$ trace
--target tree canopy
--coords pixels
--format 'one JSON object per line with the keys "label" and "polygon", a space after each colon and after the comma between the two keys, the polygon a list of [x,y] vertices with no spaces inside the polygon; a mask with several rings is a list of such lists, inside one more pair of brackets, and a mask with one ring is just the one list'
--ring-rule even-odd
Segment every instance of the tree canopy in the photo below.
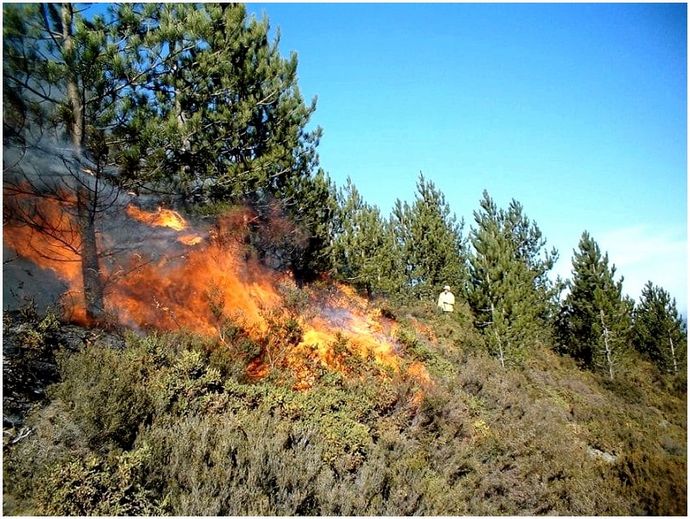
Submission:
{"label": "tree canopy", "polygon": [[648,281],[642,290],[639,304],[635,307],[634,316],[634,344],[637,349],[653,361],[663,370],[668,372],[677,373],[684,368],[686,362],[687,340],[687,326],[676,308],[676,302],[666,290]]}
{"label": "tree canopy", "polygon": [[370,295],[376,294],[394,296],[403,288],[403,280],[401,274],[401,251],[396,242],[392,225],[382,217],[378,208],[367,203],[352,182],[349,178],[339,197],[340,210],[338,221],[339,226],[333,247],[334,263],[338,277]]}
{"label": "tree canopy", "polygon": [[466,278],[466,264],[465,241],[462,235],[463,221],[458,222],[456,215],[452,212],[443,192],[437,188],[433,181],[427,179],[420,173],[417,182],[417,190],[414,202],[410,204],[397,199],[391,216],[398,244],[401,250],[407,290],[416,297],[432,298],[444,285],[450,285],[453,290],[463,290]]}
{"label": "tree canopy", "polygon": [[515,361],[523,358],[527,349],[548,333],[548,317],[549,301],[555,289],[547,276],[554,263],[556,252],[544,252],[545,241],[536,223],[531,221],[523,214],[521,205],[514,199],[507,210],[499,209],[486,190],[480,202],[480,210],[474,213],[475,224],[469,236],[474,251],[470,256],[470,282],[468,292],[468,299],[475,313],[477,326],[487,337],[489,348],[505,366],[506,360]]}

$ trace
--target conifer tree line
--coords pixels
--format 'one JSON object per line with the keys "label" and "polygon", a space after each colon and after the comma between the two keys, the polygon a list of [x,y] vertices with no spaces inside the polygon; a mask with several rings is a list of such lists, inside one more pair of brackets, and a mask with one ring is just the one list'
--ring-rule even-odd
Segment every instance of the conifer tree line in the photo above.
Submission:
{"label": "conifer tree line", "polygon": [[[113,4],[107,14],[88,18],[75,4],[4,4],[3,102],[4,149],[18,160],[4,159],[5,221],[19,218],[8,198],[20,194],[30,173],[22,157],[41,151],[70,166],[75,182],[69,183],[77,200],[74,212],[82,237],[79,247],[83,265],[87,310],[96,317],[103,307],[103,285],[99,269],[99,206],[110,203],[99,184],[139,194],[155,193],[173,205],[209,214],[231,204],[248,204],[257,212],[253,245],[269,264],[293,271],[300,282],[326,275],[345,282],[371,297],[384,297],[405,301],[433,301],[444,284],[452,285],[459,304],[467,307],[489,350],[505,368],[523,361],[536,346],[548,345],[611,378],[622,376],[633,348],[669,373],[683,372],[686,364],[686,325],[667,291],[649,282],[637,303],[623,295],[623,281],[593,238],[585,231],[574,254],[571,280],[551,279],[550,274],[558,255],[517,200],[502,208],[484,191],[468,230],[452,210],[442,191],[420,172],[413,201],[396,200],[390,216],[365,200],[351,179],[339,189],[320,166],[317,149],[322,130],[308,128],[317,100],[305,102],[297,85],[297,54],[281,57],[278,37],[270,39],[268,21],[249,17],[243,4],[157,4]],[[294,223],[294,232],[277,243],[261,238],[276,210]],[[34,194],[56,198],[48,183],[33,183]],[[37,225],[30,211],[21,211],[26,225]],[[99,182],[81,180],[84,168]]]}

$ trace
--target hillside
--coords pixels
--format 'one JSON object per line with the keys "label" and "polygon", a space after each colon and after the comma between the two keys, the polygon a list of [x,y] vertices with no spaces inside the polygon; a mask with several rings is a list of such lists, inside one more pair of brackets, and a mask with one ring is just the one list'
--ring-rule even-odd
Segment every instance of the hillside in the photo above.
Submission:
{"label": "hillside", "polygon": [[[239,332],[225,343],[187,333],[143,333],[85,330],[28,312],[5,315],[6,359],[21,358],[30,373],[36,362],[57,358],[59,379],[20,424],[4,424],[4,513],[8,515],[500,515],[686,515],[686,389],[642,359],[624,377],[613,382],[578,368],[571,359],[554,354],[545,343],[522,366],[506,369],[486,353],[463,304],[452,316],[438,315],[430,301],[404,307],[382,300],[368,304],[396,324],[396,368],[384,365],[372,355],[364,356],[344,338],[332,345],[340,369],[313,365],[311,387],[296,390],[299,374],[286,363],[277,363],[261,378],[249,376],[250,357],[236,354],[248,348],[248,338]],[[4,406],[13,397],[6,362]],[[428,377],[408,368],[413,364],[424,367]],[[294,344],[282,343],[287,355]]]}
{"label": "hillside", "polygon": [[[586,155],[616,165],[587,143],[573,160],[543,148],[543,130],[532,145],[519,143],[520,155],[549,158],[542,180],[518,179],[528,163],[497,168],[500,176],[465,169],[505,148],[473,144],[467,157],[454,153],[476,131],[489,134],[493,110],[476,112],[482,125],[445,132],[454,142],[444,144],[421,126],[397,143],[376,131],[369,144],[382,150],[430,138],[437,142],[424,151],[437,165],[449,149],[454,157],[440,169],[456,195],[483,191],[475,209],[444,192],[421,156],[398,157],[389,177],[373,162],[359,171],[379,183],[392,205],[388,215],[361,194],[351,177],[337,186],[321,164],[318,149],[323,133],[314,118],[316,97],[306,101],[300,90],[297,53],[282,56],[279,31],[242,4],[136,3],[104,4],[30,3],[3,5],[3,513],[10,515],[630,515],[687,513],[687,325],[667,287],[679,283],[686,266],[669,268],[664,286],[649,281],[633,301],[607,251],[590,233],[617,212],[614,200],[637,212],[629,225],[652,223],[669,196],[651,197],[651,186],[668,185],[675,196],[685,186],[678,176],[664,182],[630,154],[644,138],[621,146],[621,157],[654,174],[639,192],[660,204],[642,207],[617,188],[593,190],[580,159]],[[529,195],[538,209],[554,206],[551,219],[583,226],[577,248],[558,251],[516,198],[501,206],[488,190]],[[347,157],[347,171],[358,171],[356,156],[368,156],[344,135],[332,145]],[[560,187],[549,198],[541,190],[576,178],[586,186],[587,200],[568,206],[577,192]],[[356,106],[343,104],[343,118],[361,133],[356,107],[367,107],[365,89],[347,87],[358,95]],[[655,255],[686,256],[684,226],[681,239],[669,249],[653,240]],[[414,129],[397,105],[383,125]],[[568,279],[555,274],[557,261],[572,252]],[[445,80],[456,98],[475,103],[474,95]],[[403,179],[418,170],[415,193],[403,193]],[[510,142],[531,124],[507,126]],[[612,129],[605,123],[584,125],[589,143],[597,127]],[[645,243],[634,243],[628,257],[643,257]],[[381,82],[367,80],[368,88],[390,94]],[[622,186],[635,176],[616,166]],[[433,84],[425,74],[406,74],[412,80]],[[437,96],[423,92],[434,104],[428,113],[439,113]],[[568,137],[573,127],[558,123],[558,133]]]}

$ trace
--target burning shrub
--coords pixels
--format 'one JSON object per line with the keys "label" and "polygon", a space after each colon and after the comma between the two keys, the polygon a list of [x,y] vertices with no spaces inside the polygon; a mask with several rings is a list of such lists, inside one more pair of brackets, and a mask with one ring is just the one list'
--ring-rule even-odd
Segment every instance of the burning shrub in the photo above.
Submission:
{"label": "burning shrub", "polygon": [[283,308],[293,317],[301,316],[306,319],[313,317],[314,311],[309,300],[309,295],[306,290],[298,287],[290,278],[279,283],[277,287],[278,292],[283,296]]}
{"label": "burning shrub", "polygon": [[[112,214],[112,222],[99,231],[99,252],[105,259],[98,268],[99,296],[91,314],[97,309],[100,323],[108,316],[112,321],[137,330],[178,331],[187,330],[218,341],[225,346],[236,363],[223,362],[221,348],[213,355],[225,370],[239,373],[244,363],[248,376],[257,379],[282,370],[282,377],[295,379],[296,386],[306,388],[312,384],[320,369],[348,369],[331,349],[339,332],[347,337],[352,360],[357,353],[364,361],[373,355],[382,370],[398,370],[398,358],[390,321],[347,286],[322,283],[320,287],[299,287],[285,268],[283,254],[292,255],[288,247],[302,240],[298,227],[283,217],[278,206],[269,205],[264,215],[246,207],[234,207],[216,219],[212,226],[200,223],[193,225],[178,212],[160,207],[152,211],[139,208],[127,196],[120,200],[123,210]],[[62,299],[72,298],[75,304],[73,317],[84,323],[83,295],[85,291],[78,246],[63,252],[63,242],[72,243],[62,234],[75,232],[75,225],[66,225],[65,231],[50,242],[56,256],[70,261],[47,260],[25,247],[27,240],[20,230],[12,228],[10,244],[20,256],[32,259],[36,266],[47,269],[60,281],[58,290],[69,289]],[[51,207],[56,220],[69,219],[63,207]],[[267,243],[258,248],[255,242],[257,225]]]}

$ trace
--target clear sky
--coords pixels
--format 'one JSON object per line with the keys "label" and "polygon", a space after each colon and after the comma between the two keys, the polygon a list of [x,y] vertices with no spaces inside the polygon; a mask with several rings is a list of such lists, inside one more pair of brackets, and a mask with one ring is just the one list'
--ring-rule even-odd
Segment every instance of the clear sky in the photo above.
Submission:
{"label": "clear sky", "polygon": [[349,175],[365,198],[388,214],[396,198],[412,201],[419,171],[442,189],[453,211],[469,225],[484,188],[503,208],[515,197],[562,255],[555,271],[570,278],[571,258],[582,231],[588,230],[617,266],[627,292],[636,298],[647,279],[669,290],[683,312],[687,312],[687,105],[686,4],[248,4],[248,12],[269,17],[272,28],[280,28],[282,54],[296,51],[299,58],[299,85],[306,100],[319,96],[313,122],[325,130],[320,146],[321,165],[340,187]]}

